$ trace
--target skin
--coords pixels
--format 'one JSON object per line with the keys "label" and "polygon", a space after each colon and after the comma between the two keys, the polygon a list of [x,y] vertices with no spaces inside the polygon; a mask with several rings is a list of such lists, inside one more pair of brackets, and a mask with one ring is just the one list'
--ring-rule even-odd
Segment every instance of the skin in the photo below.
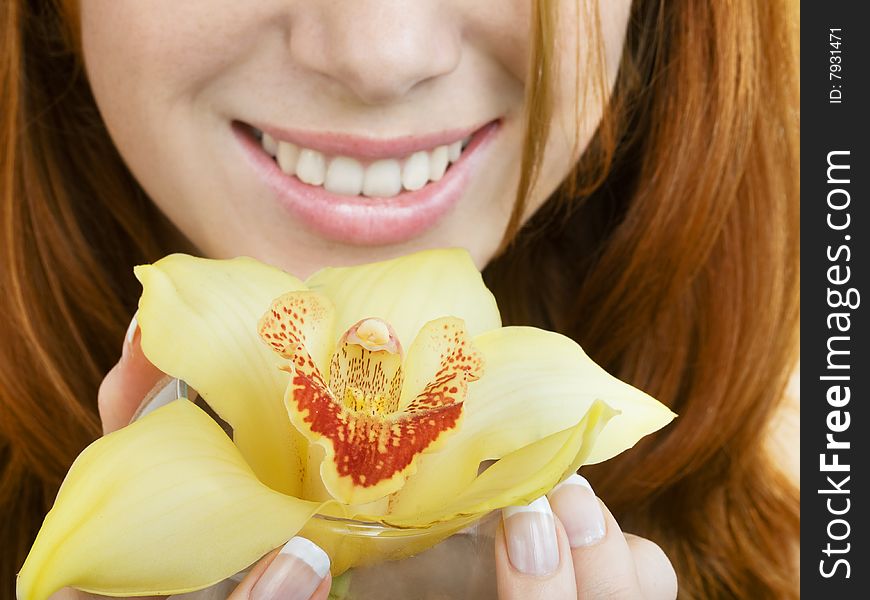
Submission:
{"label": "skin", "polygon": [[[500,243],[516,194],[523,134],[522,116],[529,42],[529,1],[494,2],[471,0],[418,1],[376,0],[334,2],[291,0],[192,0],[188,1],[80,0],[85,65],[99,109],[123,158],[153,201],[205,256],[221,258],[247,254],[303,277],[324,266],[369,262],[431,247],[460,246],[468,249],[481,269],[492,259]],[[431,133],[501,119],[502,126],[455,210],[422,234],[402,244],[360,247],[322,238],[299,223],[273,200],[271,193],[243,159],[229,126],[233,119],[268,122],[284,128],[347,133],[382,138]],[[623,534],[605,507],[608,535],[594,546],[571,550],[562,525],[566,502],[554,503],[560,559],[556,572],[546,577],[525,576],[512,568],[501,532],[496,535],[496,566],[500,598],[575,598],[610,593],[615,597],[674,598],[677,584],[670,563],[654,543]],[[578,109],[577,81],[583,93],[593,88],[595,70],[573,56],[588,56],[595,31],[570,0],[560,0],[556,45],[560,63],[552,129],[538,186],[530,200],[528,218],[557,187],[590,140],[607,98],[593,98]],[[106,433],[126,425],[148,390],[163,376],[141,353],[134,335],[100,389],[99,404]],[[605,83],[612,87],[624,41],[630,0],[600,2]],[[253,598],[256,581],[275,556],[265,557],[234,592],[232,598]],[[328,580],[311,598],[324,598]],[[57,597],[87,597],[71,591]]]}
{"label": "skin", "polygon": [[[483,3],[478,0],[421,1],[369,0],[364,2],[196,0],[189,1],[81,0],[81,21],[84,61],[97,104],[120,153],[151,198],[204,255],[221,258],[247,254],[303,277],[323,266],[369,262],[432,247],[465,246],[481,268],[492,258],[500,243],[516,195],[523,131],[522,118],[530,19],[528,0]],[[244,158],[228,124],[234,119],[300,129],[387,138],[476,126],[502,118],[502,129],[454,211],[422,235],[400,245],[361,248],[324,239],[298,223],[275,200]],[[553,131],[539,187],[529,203],[529,216],[563,180],[572,165],[575,124],[579,149],[586,146],[600,118],[604,99],[578,110],[574,82],[592,82],[593,69],[574,60],[563,60],[559,72]],[[630,0],[601,2],[600,10],[608,81],[614,81],[624,40]],[[559,54],[574,58],[579,41],[583,57],[593,32],[587,19],[579,19],[573,1],[560,0]]]}

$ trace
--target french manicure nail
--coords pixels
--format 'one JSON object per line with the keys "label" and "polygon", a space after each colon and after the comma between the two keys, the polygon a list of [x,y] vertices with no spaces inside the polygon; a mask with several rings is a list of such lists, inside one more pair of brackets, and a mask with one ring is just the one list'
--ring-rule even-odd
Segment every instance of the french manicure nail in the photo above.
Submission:
{"label": "french manicure nail", "polygon": [[167,375],[160,380],[145,396],[130,421],[131,423],[136,421],[148,414],[178,399],[183,398],[195,403],[198,397],[198,392],[190,387],[184,380],[173,378]]}
{"label": "french manicure nail", "polygon": [[157,409],[170,403],[179,398],[179,380],[168,376],[162,379],[146,394],[137,410],[131,419],[131,423],[138,420]]}
{"label": "french manicure nail", "polygon": [[552,505],[558,514],[566,532],[570,546],[574,548],[592,545],[603,539],[606,533],[606,528],[603,514],[600,503],[588,481],[578,474],[574,474],[555,487],[550,495]]}
{"label": "french manicure nail", "polygon": [[291,539],[282,549],[256,583],[251,594],[253,600],[308,600],[329,572],[330,560],[326,553],[310,540],[298,536]]}
{"label": "french manicure nail", "polygon": [[503,510],[503,519],[509,559],[514,568],[522,573],[539,576],[549,575],[555,571],[559,562],[559,552],[553,513],[546,497],[541,497],[527,506],[518,506],[508,507]]}
{"label": "french manicure nail", "polygon": [[138,327],[137,312],[133,317],[126,331],[122,351],[122,356],[126,356],[129,352],[133,344]]}

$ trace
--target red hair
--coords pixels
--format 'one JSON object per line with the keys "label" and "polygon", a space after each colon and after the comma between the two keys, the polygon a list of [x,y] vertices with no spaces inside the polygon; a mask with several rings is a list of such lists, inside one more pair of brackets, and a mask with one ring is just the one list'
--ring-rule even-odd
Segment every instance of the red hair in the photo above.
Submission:
{"label": "red hair", "polygon": [[[512,241],[484,273],[499,300],[505,322],[537,325],[571,335],[604,367],[670,405],[681,418],[618,458],[588,470],[598,492],[626,528],[662,544],[678,571],[682,597],[797,598],[793,557],[782,551],[784,542],[798,544],[799,495],[771,463],[764,444],[798,350],[799,280],[798,94],[795,3],[786,1],[638,0],[634,3],[623,60],[613,97],[594,140],[561,190],[520,230],[523,202],[532,186],[547,132],[554,74],[553,2],[534,2],[533,47],[527,102],[530,115],[517,208],[506,238]],[[1,525],[0,578],[11,583],[73,457],[100,432],[95,402],[99,381],[114,362],[139,292],[130,268],[176,250],[192,250],[142,192],[118,155],[100,119],[80,62],[71,2],[10,0],[0,4],[0,146],[0,339],[0,509],[6,516]],[[11,585],[0,598],[12,597]]]}

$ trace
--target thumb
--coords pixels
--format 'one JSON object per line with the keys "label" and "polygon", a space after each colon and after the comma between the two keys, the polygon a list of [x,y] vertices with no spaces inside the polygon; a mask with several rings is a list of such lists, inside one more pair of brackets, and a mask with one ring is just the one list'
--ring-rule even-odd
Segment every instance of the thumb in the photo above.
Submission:
{"label": "thumb", "polygon": [[298,536],[293,538],[279,550],[273,551],[258,562],[229,596],[227,600],[327,600],[331,586],[330,559],[324,551],[308,539]]}
{"label": "thumb", "polygon": [[142,353],[140,345],[140,333],[135,315],[126,333],[119,362],[107,373],[100,386],[98,394],[98,406],[104,434],[110,433],[128,424],[145,398],[159,383],[167,384],[171,381],[165,374],[154,366]]}
{"label": "thumb", "polygon": [[[305,538],[295,537],[281,549],[273,551],[258,562],[229,596],[229,600],[264,600],[268,599],[313,600],[327,600],[331,584],[331,577],[329,572],[330,560],[324,551]],[[140,345],[140,334],[135,316],[125,335],[120,360],[106,375],[99,388],[98,405],[104,433],[108,434],[128,424],[143,404],[156,405],[175,398],[177,381],[156,368],[143,354]],[[99,597],[68,589],[60,592],[51,600],[84,600]]]}
{"label": "thumb", "polygon": [[[296,536],[284,546],[269,553],[254,565],[234,590],[227,597],[224,583],[199,591],[170,598],[227,598],[227,600],[327,600],[331,589],[330,560],[324,551],[308,539]],[[70,588],[64,588],[51,596],[49,600],[112,600],[108,597],[95,595]],[[130,598],[129,600],[160,600],[158,596]]]}

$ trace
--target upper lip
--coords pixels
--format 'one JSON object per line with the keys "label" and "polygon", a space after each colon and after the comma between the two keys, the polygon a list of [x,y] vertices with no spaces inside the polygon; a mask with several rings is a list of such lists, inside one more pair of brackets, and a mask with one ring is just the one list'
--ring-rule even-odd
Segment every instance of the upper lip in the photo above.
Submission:
{"label": "upper lip", "polygon": [[401,158],[419,151],[427,151],[443,145],[447,145],[465,139],[483,127],[483,124],[462,128],[458,128],[423,134],[415,134],[391,138],[377,138],[344,133],[311,131],[280,128],[266,124],[252,124],[253,127],[270,135],[278,141],[290,142],[304,148],[318,151],[329,156],[345,156],[373,160],[389,158]]}

